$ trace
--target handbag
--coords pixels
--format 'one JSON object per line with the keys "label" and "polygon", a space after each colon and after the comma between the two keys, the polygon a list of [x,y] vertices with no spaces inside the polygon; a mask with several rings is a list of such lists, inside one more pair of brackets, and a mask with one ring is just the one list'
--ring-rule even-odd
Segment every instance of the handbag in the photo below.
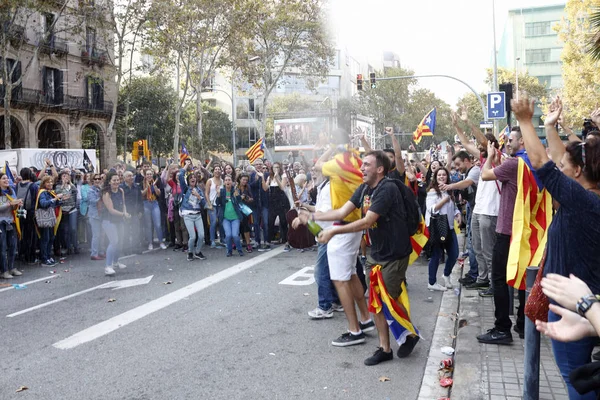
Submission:
{"label": "handbag", "polygon": [[252,209],[248,206],[247,205],[242,203],[242,204],[239,205],[240,209],[241,212],[246,216],[250,216],[252,213]]}
{"label": "handbag", "polygon": [[544,252],[536,278],[525,305],[524,313],[529,319],[535,323],[536,319],[547,323],[548,320],[549,301],[547,296],[542,292],[541,281],[543,277],[547,248],[544,251]]}
{"label": "handbag", "polygon": [[430,236],[430,240],[435,244],[442,244],[446,242],[449,236],[449,232],[448,219],[446,214],[432,214],[430,218],[430,224],[429,228]]}
{"label": "handbag", "polygon": [[51,228],[55,226],[57,221],[54,207],[50,207],[45,209],[43,208],[39,208],[35,210],[35,219],[36,223],[39,228]]}

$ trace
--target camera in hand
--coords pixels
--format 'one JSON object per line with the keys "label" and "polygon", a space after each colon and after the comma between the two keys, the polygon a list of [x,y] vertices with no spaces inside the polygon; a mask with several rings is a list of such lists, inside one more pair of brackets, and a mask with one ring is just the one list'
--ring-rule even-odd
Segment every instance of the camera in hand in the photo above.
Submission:
{"label": "camera in hand", "polygon": [[16,216],[19,218],[27,218],[27,210],[23,208],[18,208],[16,212]]}
{"label": "camera in hand", "polygon": [[598,130],[598,128],[594,122],[590,119],[585,118],[587,119],[584,119],[583,128],[581,132],[582,138],[584,141],[586,137],[590,132]]}

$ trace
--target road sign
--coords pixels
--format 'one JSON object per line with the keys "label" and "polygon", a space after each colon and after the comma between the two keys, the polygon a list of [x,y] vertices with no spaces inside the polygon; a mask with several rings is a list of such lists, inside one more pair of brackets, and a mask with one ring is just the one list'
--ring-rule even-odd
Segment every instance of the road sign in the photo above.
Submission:
{"label": "road sign", "polygon": [[487,115],[488,119],[506,119],[506,113],[505,92],[490,92],[487,96]]}
{"label": "road sign", "polygon": [[493,129],[493,123],[489,121],[481,121],[479,125],[480,125],[480,129]]}

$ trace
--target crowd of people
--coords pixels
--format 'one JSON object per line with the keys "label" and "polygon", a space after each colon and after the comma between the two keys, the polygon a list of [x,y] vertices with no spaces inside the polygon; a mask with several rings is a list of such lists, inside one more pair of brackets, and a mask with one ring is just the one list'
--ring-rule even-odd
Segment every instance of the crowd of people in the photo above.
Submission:
{"label": "crowd of people", "polygon": [[[104,261],[104,274],[111,276],[126,265],[119,261],[120,254],[153,250],[156,245],[187,253],[187,261],[204,260],[203,246],[224,249],[227,257],[271,250],[273,245],[282,245],[285,252],[293,250],[287,238],[303,225],[318,223],[317,244],[298,250],[317,250],[315,273],[318,291],[318,306],[307,313],[311,319],[331,319],[336,311],[345,313],[349,330],[332,341],[332,345],[343,347],[366,342],[365,332],[379,330],[379,349],[364,361],[367,366],[394,359],[390,343],[390,331],[399,345],[397,357],[407,357],[421,338],[411,319],[405,275],[414,250],[411,221],[412,203],[428,228],[429,240],[421,255],[429,260],[427,290],[442,291],[455,287],[450,275],[459,258],[469,258],[469,268],[458,283],[494,300],[495,326],[477,337],[480,343],[505,345],[513,342],[507,267],[514,230],[513,217],[523,168],[530,170],[540,190],[544,188],[554,200],[551,223],[548,229],[542,289],[552,299],[546,320],[537,321],[538,329],[551,337],[554,355],[572,399],[596,398],[593,393],[579,394],[569,374],[589,362],[598,330],[600,275],[597,265],[600,255],[600,132],[595,130],[580,138],[566,128],[570,135],[566,144],[561,141],[556,126],[562,123],[560,98],[552,103],[545,121],[548,149],[541,143],[532,124],[533,104],[524,96],[511,104],[519,125],[511,129],[505,148],[493,134],[485,134],[470,121],[466,109],[452,117],[458,140],[442,160],[431,154],[423,160],[405,159],[393,131],[387,132],[393,148],[374,151],[362,137],[365,152],[362,159],[345,132],[336,129],[331,142],[311,165],[301,153],[296,161],[292,152],[282,163],[259,159],[238,168],[224,161],[194,166],[189,158],[181,165],[171,164],[159,171],[149,161],[132,170],[119,163],[102,173],[88,173],[68,168],[59,171],[47,160],[45,169],[23,168],[16,179],[0,173],[0,279],[23,275],[15,261],[51,267],[71,254],[81,253],[81,242],[88,244],[91,260]],[[523,338],[525,293],[519,289],[519,305],[514,331]],[[457,232],[465,228],[465,249],[460,250]],[[292,226],[288,226],[288,211],[299,210]],[[445,263],[441,280],[437,279],[439,263]],[[594,122],[600,123],[600,112],[593,113]],[[474,140],[462,129],[466,125]]]}

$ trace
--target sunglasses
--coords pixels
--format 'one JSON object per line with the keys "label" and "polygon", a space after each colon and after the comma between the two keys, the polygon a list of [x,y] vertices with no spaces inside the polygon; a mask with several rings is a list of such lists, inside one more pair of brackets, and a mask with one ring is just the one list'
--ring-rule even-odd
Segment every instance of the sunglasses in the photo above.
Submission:
{"label": "sunglasses", "polygon": [[101,178],[97,177],[93,179],[96,181],[98,181],[103,180]]}

